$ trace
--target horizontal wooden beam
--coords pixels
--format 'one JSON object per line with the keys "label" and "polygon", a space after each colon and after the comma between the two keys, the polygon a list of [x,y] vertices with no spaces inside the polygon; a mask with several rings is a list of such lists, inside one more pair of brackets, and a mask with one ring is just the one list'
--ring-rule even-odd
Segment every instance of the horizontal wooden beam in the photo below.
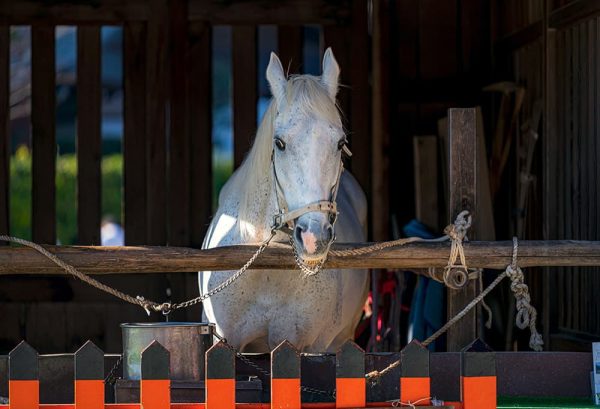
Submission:
{"label": "horizontal wooden beam", "polygon": [[[202,250],[188,248],[139,246],[118,247],[70,246],[44,246],[60,258],[85,273],[94,274],[193,272],[201,270],[231,270],[241,268],[258,248],[253,245],[241,245]],[[413,243],[362,255],[341,257],[330,255],[325,268],[388,268],[419,269],[431,267],[444,267],[447,263],[450,247],[449,243]],[[544,266],[600,266],[600,242],[580,241],[520,241],[519,246],[519,265],[523,267]],[[0,275],[17,274],[64,274],[64,271],[33,249],[21,247],[0,247]],[[511,261],[512,241],[496,242],[469,242],[464,245],[467,262],[470,267],[497,269],[504,269]],[[287,245],[273,244],[254,262],[253,269],[294,269],[295,265],[291,250]],[[365,247],[369,244],[336,244],[331,249],[336,250]]]}
{"label": "horizontal wooden beam", "polygon": [[573,1],[566,5],[552,12],[549,17],[549,27],[559,29],[564,28],[567,26],[600,14],[600,0],[576,0],[578,1]]}
{"label": "horizontal wooden beam", "polygon": [[13,25],[35,25],[42,24],[55,25],[118,24],[128,21],[145,21],[148,17],[148,5],[146,0],[130,0],[126,1],[114,0],[104,0],[92,2],[60,1],[62,2],[43,2],[30,0],[0,1],[0,22]]}
{"label": "horizontal wooden beam", "polygon": [[189,5],[189,19],[207,21],[214,25],[226,24],[231,25],[249,25],[266,24],[289,25],[318,24],[325,25],[348,25],[351,21],[351,0],[280,0],[276,1],[254,0],[250,1],[190,0]]}
{"label": "horizontal wooden beam", "polygon": [[541,19],[497,40],[494,45],[494,49],[495,53],[500,55],[509,53],[542,39],[544,28],[544,22]]}
{"label": "horizontal wooden beam", "polygon": [[[346,25],[351,23],[351,0],[286,0],[272,1],[258,0],[238,1],[206,0],[188,0],[189,19],[195,21],[206,21],[213,25],[242,25],[270,24],[293,25],[315,24],[328,25]],[[46,24],[53,25],[120,24],[127,22],[148,20],[150,13],[148,0],[99,0],[92,2],[71,1],[45,2],[29,0],[0,1],[0,23],[14,25],[35,25]]]}

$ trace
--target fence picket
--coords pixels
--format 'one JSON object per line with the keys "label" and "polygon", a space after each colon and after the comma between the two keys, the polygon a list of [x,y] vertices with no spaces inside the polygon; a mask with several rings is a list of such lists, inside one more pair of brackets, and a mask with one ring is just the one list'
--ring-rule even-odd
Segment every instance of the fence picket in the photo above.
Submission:
{"label": "fence picket", "polygon": [[104,409],[104,353],[92,341],[88,341],[74,354],[75,392],[74,396],[75,404],[75,409]]}
{"label": "fence picket", "polygon": [[300,409],[301,405],[301,395],[300,388],[301,368],[300,355],[298,350],[289,342],[285,340],[274,349],[271,353],[271,409]]}
{"label": "fence picket", "polygon": [[206,409],[235,409],[235,354],[222,340],[206,351],[206,369],[205,383],[206,387],[205,405]]}
{"label": "fence picket", "polygon": [[400,401],[406,403],[415,403],[417,402],[421,405],[429,404],[430,400],[430,390],[429,351],[425,348],[416,340],[412,340],[401,352],[401,358]]}
{"label": "fence picket", "polygon": [[170,393],[170,382],[169,378],[170,358],[169,351],[164,348],[158,341],[154,341],[142,351],[141,362],[140,401],[142,408],[147,409],[170,409],[170,404],[171,400]]}
{"label": "fence picket", "polygon": [[28,344],[24,340],[9,353],[9,409],[31,409],[38,408],[39,404],[39,376],[38,353]]}
{"label": "fence picket", "polygon": [[365,366],[365,352],[355,343],[351,341],[347,341],[338,351],[336,355],[336,408],[366,407],[366,389]]}
{"label": "fence picket", "polygon": [[482,340],[478,339],[463,349],[461,355],[461,398],[464,409],[495,409],[497,400],[497,385],[495,359],[495,354]]}

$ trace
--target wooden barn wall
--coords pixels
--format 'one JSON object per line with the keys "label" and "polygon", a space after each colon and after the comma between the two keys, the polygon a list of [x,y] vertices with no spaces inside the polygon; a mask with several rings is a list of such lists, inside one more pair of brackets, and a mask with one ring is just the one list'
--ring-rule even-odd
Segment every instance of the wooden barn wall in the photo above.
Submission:
{"label": "wooden barn wall", "polygon": [[[600,187],[600,167],[598,163],[600,156],[599,132],[600,82],[600,33],[599,28],[600,18],[596,17],[559,29],[555,32],[554,76],[548,79],[554,86],[554,101],[552,105],[556,127],[550,141],[553,156],[546,159],[557,165],[548,167],[548,183],[543,199],[554,206],[548,220],[548,230],[559,239],[600,240],[600,219],[599,215]],[[600,339],[600,313],[597,300],[600,289],[600,268],[564,268],[557,269],[552,284],[555,288],[555,330],[559,338],[594,336]]]}
{"label": "wooden barn wall", "polygon": [[[390,2],[390,14],[389,75],[391,116],[390,149],[393,160],[389,170],[391,210],[400,228],[414,216],[414,188],[413,137],[417,135],[437,135],[437,121],[446,116],[448,108],[473,106],[482,104],[481,88],[489,82],[490,68],[489,6],[487,1],[475,0],[400,0]],[[447,214],[442,209],[440,223],[443,227],[447,222]]]}
{"label": "wooden barn wall", "polygon": [[[524,213],[526,218],[525,238],[600,240],[600,209],[598,205],[600,197],[600,168],[598,164],[600,157],[600,111],[600,5],[593,1],[532,0],[528,1],[496,1],[494,7],[495,13],[493,34],[495,49],[494,75],[511,77],[527,90],[520,118],[520,126],[530,119],[536,101],[542,101],[544,107],[543,122],[538,129],[539,137],[532,169],[533,178],[530,200]],[[541,275],[538,270],[527,275],[532,289],[532,297],[539,310],[547,345],[550,349],[589,349],[589,340],[600,340],[600,311],[596,300],[600,290],[600,268],[549,268]],[[519,181],[514,160],[513,183],[518,186]],[[524,137],[524,132],[519,132],[518,138]]]}
{"label": "wooden barn wall", "polygon": [[[9,30],[11,25],[32,25],[33,238],[36,242],[54,244],[56,239],[55,174],[54,30],[57,25],[76,25],[79,59],[77,68],[78,90],[86,98],[78,98],[78,244],[98,245],[100,236],[100,123],[101,91],[99,87],[100,28],[105,25],[123,26],[123,82],[124,100],[123,175],[123,216],[126,245],[170,245],[200,247],[212,213],[212,38],[214,25],[232,26],[234,156],[238,162],[250,143],[256,129],[257,77],[257,28],[261,23],[278,25],[279,52],[285,67],[291,58],[297,68],[301,62],[303,25],[322,26],[321,47],[332,46],[342,67],[342,88],[339,95],[354,156],[349,166],[369,194],[372,179],[386,190],[385,178],[371,169],[370,108],[371,89],[369,84],[370,42],[367,0],[318,0],[282,1],[268,5],[261,1],[228,2],[191,0],[134,0],[126,2],[100,1],[95,4],[54,2],[50,5],[23,0],[0,3],[0,183],[0,234],[9,232],[8,162],[9,84]],[[5,277],[0,278],[0,353],[11,349],[23,338],[43,353],[69,352],[89,338],[106,351],[117,352],[121,347],[119,322],[162,320],[160,316],[149,317],[138,307],[123,303],[76,280],[64,277]],[[183,300],[198,296],[197,274],[157,274],[145,276],[104,277],[100,280],[131,295],[141,295],[154,300]],[[200,321],[200,306],[173,314],[172,320]],[[385,231],[387,217],[377,217],[372,221],[373,230]]]}

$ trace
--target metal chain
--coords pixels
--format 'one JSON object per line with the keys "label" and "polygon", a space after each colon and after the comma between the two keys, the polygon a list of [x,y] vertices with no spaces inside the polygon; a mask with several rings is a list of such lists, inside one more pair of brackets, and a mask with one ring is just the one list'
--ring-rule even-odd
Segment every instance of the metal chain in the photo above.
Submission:
{"label": "metal chain", "polygon": [[[230,350],[235,354],[237,358],[256,371],[269,378],[271,375],[270,371],[266,370],[245,356],[226,341],[228,340],[222,336],[215,331],[213,333],[215,337],[222,341],[224,346]],[[335,399],[336,395],[335,396],[336,391],[326,391],[310,387],[301,386],[300,390],[309,393],[321,395],[329,397]]]}
{"label": "metal chain", "polygon": [[10,236],[0,235],[0,240],[17,243],[31,248],[37,251],[65,270],[68,273],[88,284],[98,289],[132,304],[142,306],[149,316],[152,311],[157,312],[162,312],[165,316],[175,309],[186,308],[195,305],[220,292],[230,285],[246,272],[258,257],[268,246],[270,242],[276,234],[274,228],[267,239],[263,241],[257,250],[244,266],[229,278],[207,293],[193,299],[180,303],[159,303],[146,299],[141,296],[133,297],[118,290],[112,288],[104,284],[81,272],[74,267],[60,259],[55,255],[40,245],[26,240]]}
{"label": "metal chain", "polygon": [[180,303],[171,304],[167,303],[169,306],[168,312],[163,312],[165,315],[174,310],[185,308],[198,304],[218,293],[222,291],[229,286],[241,276],[245,273],[258,257],[266,249],[273,238],[276,234],[275,230],[271,230],[270,236],[264,241],[261,244],[252,257],[248,260],[246,264],[233,275],[222,283],[208,292],[193,299]]}
{"label": "metal chain", "polygon": [[120,355],[117,361],[108,374],[104,380],[105,383],[110,385],[113,386],[116,382],[117,376],[116,378],[116,373],[118,369],[121,365],[123,360],[123,355]]}
{"label": "metal chain", "polygon": [[292,249],[295,261],[296,264],[303,273],[307,276],[312,276],[318,274],[321,270],[327,258],[327,255],[320,259],[318,263],[313,267],[308,266],[300,257],[294,245],[293,239],[291,235],[289,237],[289,242]]}

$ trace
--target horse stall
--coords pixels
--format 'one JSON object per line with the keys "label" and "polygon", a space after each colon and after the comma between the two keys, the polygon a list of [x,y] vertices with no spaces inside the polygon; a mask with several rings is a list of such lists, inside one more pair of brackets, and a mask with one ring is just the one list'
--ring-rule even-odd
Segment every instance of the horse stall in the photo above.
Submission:
{"label": "horse stall", "polygon": [[[458,408],[533,407],[593,407],[591,342],[600,340],[597,296],[600,249],[598,238],[598,95],[600,52],[600,7],[595,0],[457,1],[404,0],[400,1],[324,0],[247,1],[151,0],[47,3],[27,0],[0,3],[0,161],[0,240],[12,241],[12,159],[17,153],[12,141],[16,93],[11,88],[11,28],[29,26],[31,63],[29,98],[31,167],[31,243],[0,247],[0,393],[0,408],[146,407],[217,408],[451,407]],[[290,245],[234,245],[200,250],[216,201],[214,143],[215,53],[225,34],[230,37],[232,153],[233,168],[241,165],[256,132],[266,36],[290,73],[308,71],[308,32],[317,33],[318,54],[331,47],[341,68],[338,102],[352,156],[343,161],[365,191],[368,204],[368,243],[332,243],[324,269],[370,268],[372,313],[369,340],[360,346],[350,340],[329,353],[306,353],[286,339],[268,353],[240,353],[208,323],[200,323],[202,298],[198,296],[198,271],[303,269]],[[118,27],[122,29],[122,200],[123,246],[101,246],[103,164],[103,28]],[[57,244],[57,112],[56,31],[65,25],[76,29],[76,174],[76,238],[72,246]],[[417,340],[400,337],[405,295],[415,280],[441,284],[445,325]],[[434,235],[442,239],[414,238],[400,228],[416,216]],[[398,315],[392,320],[385,297],[393,297]],[[485,329],[486,310],[494,311],[495,327]],[[394,284],[391,296],[377,294],[391,278]]]}

